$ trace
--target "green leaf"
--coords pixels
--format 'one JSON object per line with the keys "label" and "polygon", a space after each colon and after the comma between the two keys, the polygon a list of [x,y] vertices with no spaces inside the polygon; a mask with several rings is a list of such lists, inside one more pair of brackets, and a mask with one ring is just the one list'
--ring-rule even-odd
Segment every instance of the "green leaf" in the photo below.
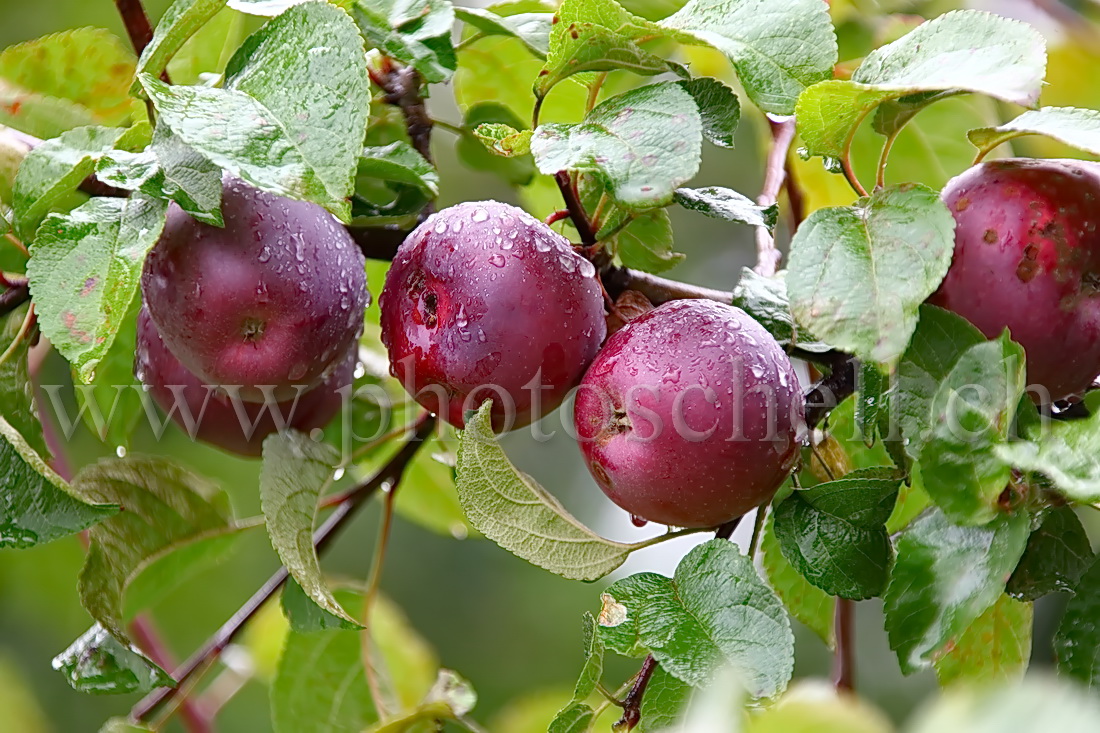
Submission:
{"label": "green leaf", "polygon": [[368,146],[363,149],[358,162],[358,175],[415,187],[433,198],[438,195],[439,177],[433,165],[426,160],[405,141],[396,141],[384,146]]}
{"label": "green leaf", "polygon": [[509,16],[502,16],[489,10],[478,8],[455,7],[456,18],[486,35],[502,35],[516,37],[536,56],[545,59],[549,48],[550,35],[553,13],[547,12],[520,13]]}
{"label": "green leaf", "polygon": [[762,564],[766,578],[791,616],[815,632],[830,649],[835,648],[834,620],[836,603],[835,598],[811,584],[791,565],[783,554],[775,532],[774,511],[767,519],[761,541]]}
{"label": "green leaf", "polygon": [[913,459],[919,456],[920,448],[929,437],[932,429],[931,418],[932,403],[942,382],[946,379],[963,353],[971,347],[986,341],[984,335],[962,317],[948,311],[925,304],[920,307],[918,325],[898,367],[898,391],[894,399],[902,435],[907,441],[906,450]]}
{"label": "green leaf", "polygon": [[42,457],[49,457],[49,452],[43,436],[43,428],[35,407],[33,387],[29,372],[28,354],[31,346],[31,333],[20,335],[27,317],[30,306],[26,304],[10,312],[0,325],[0,342],[7,350],[17,337],[21,339],[19,343],[0,366],[0,414],[16,432],[22,436],[30,449]]}
{"label": "green leaf", "polygon": [[372,0],[353,0],[351,13],[367,41],[386,56],[412,66],[430,83],[444,82],[450,78],[456,67],[456,57],[451,42],[451,31],[455,16],[454,7],[446,0],[415,0],[411,2],[376,2]]}
{"label": "green leaf", "polygon": [[[170,60],[183,46],[185,42],[201,28],[225,6],[227,0],[175,0],[165,12],[155,29],[153,37],[142,53],[136,68],[137,75],[146,74],[155,77],[160,75]],[[130,90],[136,94],[141,88],[141,84],[136,80]]]}
{"label": "green leaf", "polygon": [[1094,559],[1088,535],[1072,507],[1063,506],[1050,509],[1043,517],[1041,526],[1032,532],[1022,557],[1007,585],[1006,591],[1010,596],[1023,601],[1033,601],[1047,594],[1058,592],[1072,593],[1083,575]]}
{"label": "green leaf", "polygon": [[[378,722],[379,716],[375,709],[364,669],[364,632],[333,629],[317,633],[303,633],[291,630],[287,636],[270,694],[272,722],[275,733],[329,733],[335,730],[359,731]],[[432,650],[412,628],[396,606],[383,597],[376,599],[370,614],[370,660],[383,698],[391,709],[411,709],[424,698],[436,677],[438,663]],[[339,604],[362,616],[363,597],[359,591],[340,590],[336,594]]]}
{"label": "green leaf", "polygon": [[740,103],[734,91],[718,80],[710,77],[701,77],[688,81],[680,82],[682,87],[691,94],[699,109],[702,120],[704,137],[714,145],[725,148],[734,148],[734,135],[740,119]]}
{"label": "green leaf", "polygon": [[781,115],[793,114],[799,94],[811,84],[830,78],[837,59],[837,44],[826,6],[816,0],[691,0],[682,9],[660,22],[659,26],[680,32],[674,37],[683,42],[692,41],[712,46],[727,56],[733,64],[750,99],[765,112]]}
{"label": "green leaf", "polygon": [[1100,500],[1100,466],[1096,458],[1100,450],[1100,412],[1093,411],[1087,419],[1067,421],[1055,421],[1049,428],[1049,433],[1042,436],[1036,441],[1022,441],[995,446],[995,451],[998,458],[1021,470],[1040,473],[1047,477],[1057,490],[1073,501],[1084,503],[1094,503]]}
{"label": "green leaf", "polygon": [[[985,12],[963,10],[946,13],[921,25],[898,40],[870,53],[849,80],[830,80],[814,85],[799,97],[796,114],[807,154],[839,158],[844,156],[854,132],[866,115],[884,103],[926,92],[954,91],[979,93],[1026,106],[1033,106],[1038,98],[1045,67],[1045,46],[1042,36],[1030,25]],[[920,100],[927,104],[939,97],[928,95]]]}
{"label": "green leaf", "polygon": [[640,733],[666,733],[677,722],[681,719],[692,697],[695,688],[674,676],[658,665],[651,676],[640,708],[641,718],[636,730]]}
{"label": "green leaf", "polygon": [[46,215],[77,189],[82,181],[93,173],[97,161],[117,145],[125,147],[142,143],[147,140],[148,126],[140,125],[128,130],[121,128],[84,127],[67,132],[32,149],[25,158],[16,176],[13,193],[14,230],[20,238],[29,241]]}
{"label": "green leaf", "polygon": [[222,174],[220,169],[176,136],[166,124],[162,123],[155,129],[151,146],[140,153],[113,151],[101,158],[96,165],[96,175],[102,181],[116,187],[132,191],[139,191],[151,197],[174,201],[187,213],[199,221],[219,227],[223,226],[221,210]]}
{"label": "green leaf", "polygon": [[609,586],[606,595],[615,603],[624,604],[625,618],[611,618],[601,612],[601,633],[627,623],[636,626],[639,640],[669,673],[694,686],[706,686],[720,669],[730,665],[741,673],[748,692],[758,698],[774,697],[785,688],[793,669],[793,637],[784,607],[735,544],[717,538],[695,548],[682,559],[672,579],[650,573],[631,576]]}
{"label": "green leaf", "polygon": [[499,156],[507,158],[529,155],[532,130],[517,130],[507,125],[498,123],[479,124],[473,131],[474,136],[488,149]]}
{"label": "green leaf", "polygon": [[1035,675],[1018,684],[989,686],[962,690],[943,696],[915,720],[908,730],[912,733],[1048,733],[1052,731],[1091,731],[1100,726],[1100,705],[1094,696],[1065,681]]}
{"label": "green leaf", "polygon": [[697,106],[691,96],[676,83],[666,82],[638,88],[606,100],[593,109],[580,124],[541,124],[532,137],[531,148],[540,171],[551,174],[564,170],[593,171],[602,179],[614,199],[625,207],[641,209],[661,206],[671,202],[675,190],[697,173],[701,156],[702,125]]}
{"label": "green leaf", "polygon": [[[458,55],[458,65],[453,82],[455,99],[459,108],[466,116],[466,127],[473,127],[483,122],[499,122],[520,129],[530,124],[535,100],[531,82],[542,67],[542,62],[520,40],[507,36],[495,35],[482,38],[464,48]],[[578,110],[585,109],[587,90],[580,84],[564,84],[544,100],[540,118],[548,122],[576,121]],[[538,0],[520,0],[493,5],[488,9],[504,18],[527,12],[546,12],[547,7]],[[479,115],[490,108],[498,112],[503,108],[512,116],[511,120],[494,113],[491,119],[484,119]],[[469,40],[480,32],[475,28],[465,27],[462,39]],[[549,187],[556,199],[555,204],[560,206],[560,194],[550,181]],[[584,18],[593,23],[596,18]]]}
{"label": "green leaf", "polygon": [[709,217],[773,229],[777,223],[778,213],[778,205],[760,206],[747,197],[730,189],[719,187],[708,187],[699,189],[681,188],[676,190],[674,196],[675,202],[687,209],[699,212]]}
{"label": "green leaf", "polygon": [[553,26],[550,35],[550,42],[545,64],[534,82],[534,91],[536,98],[544,98],[555,85],[574,74],[599,71],[626,70],[639,75],[650,76],[666,73],[679,67],[639,47],[628,38],[600,25],[589,22],[559,22]]}
{"label": "green leaf", "polygon": [[260,497],[262,510],[267,522],[267,530],[274,548],[293,579],[298,582],[305,594],[322,610],[344,621],[344,628],[357,629],[362,627],[336,601],[324,580],[312,538],[319,497],[333,479],[333,468],[339,459],[336,450],[329,445],[316,442],[298,431],[289,430],[264,439],[262,465],[260,477]]}
{"label": "green leaf", "polygon": [[880,421],[880,412],[884,414],[886,406],[884,396],[886,389],[884,376],[875,363],[862,362],[859,367],[855,408],[855,418],[858,430],[868,444],[873,443]]}
{"label": "green leaf", "polygon": [[[120,326],[112,344],[96,366],[94,377],[86,384],[74,384],[78,415],[87,429],[101,441],[111,446],[129,446],[141,419],[146,416],[143,399],[149,400],[134,372],[137,335],[137,317],[142,301],[138,296],[130,304],[128,311],[120,320]],[[46,388],[53,410],[59,417],[63,434],[72,434],[72,429],[67,417],[60,417],[64,406],[52,385]]]}
{"label": "green leaf", "polygon": [[895,361],[904,351],[916,326],[919,305],[936,289],[948,270],[954,247],[954,219],[935,191],[918,185],[908,184],[884,189],[850,207],[839,207],[816,210],[797,231],[791,243],[787,284],[795,320],[823,341],[867,360],[883,363]]}
{"label": "green leaf", "polygon": [[128,91],[134,71],[135,60],[131,52],[117,37],[102,29],[81,28],[61,32],[9,47],[0,53],[0,122],[40,137],[52,138],[71,128],[88,124],[121,125],[129,121],[133,107]]}
{"label": "green leaf", "polygon": [[924,488],[932,499],[953,522],[968,524],[986,524],[1001,512],[997,501],[1011,479],[1011,469],[996,448],[1007,440],[1015,412],[1026,387],[1024,351],[1009,339],[1006,331],[998,340],[973,345],[962,354],[937,391],[932,403],[930,436],[921,448],[920,459]]}
{"label": "green leaf", "polygon": [[597,535],[569,514],[557,500],[531,478],[514,467],[498,444],[491,428],[491,401],[486,401],[472,418],[466,421],[466,429],[459,432],[456,480],[458,495],[469,522],[487,537],[505,549],[532,563],[566,578],[591,581],[603,577],[622,564],[636,546],[607,540]]}
{"label": "green leaf", "polygon": [[157,240],[164,225],[167,203],[140,195],[124,199],[94,198],[65,215],[51,214],[43,223],[31,247],[27,273],[42,332],[73,366],[80,381],[88,383],[94,379],[96,367],[109,351],[136,294],[145,257]]}
{"label": "green leaf", "polygon": [[741,308],[762,325],[783,345],[791,345],[793,341],[798,347],[811,352],[825,352],[832,348],[815,340],[808,334],[797,328],[791,313],[786,281],[788,272],[782,270],[769,278],[758,274],[750,268],[742,268],[741,275],[737,286],[733,292],[733,305]]}
{"label": "green leaf", "polygon": [[656,209],[632,216],[627,225],[607,241],[626,267],[652,273],[662,272],[678,264],[685,259],[685,255],[674,250],[672,223],[666,209]]}
{"label": "green leaf", "polygon": [[1029,529],[1028,517],[1003,515],[985,527],[964,527],[951,524],[941,511],[932,509],[903,530],[896,542],[896,560],[884,598],[887,630],[891,648],[896,652],[903,672],[909,674],[930,664],[1002,595],[1006,581],[1023,553]]}
{"label": "green leaf", "polygon": [[863,600],[881,594],[886,585],[891,557],[891,547],[884,525],[894,506],[901,478],[892,468],[858,470],[840,479],[820,484],[810,489],[794,492],[775,507],[775,533],[784,556],[807,581],[829,594],[855,600]]}
{"label": "green leaf", "polygon": [[964,682],[968,684],[990,684],[1016,680],[1022,677],[1027,668],[1031,650],[1033,611],[1031,603],[1023,603],[1002,594],[998,599],[955,639],[946,652],[937,658],[934,663],[936,674],[941,686]]}
{"label": "green leaf", "polygon": [[[123,506],[126,510],[90,529],[88,554],[80,575],[78,587],[82,603],[94,619],[121,642],[128,643],[123,598],[131,581],[152,561],[175,547],[210,535],[223,533],[231,527],[227,496],[212,483],[189,472],[167,459],[131,456],[124,459],[104,459],[83,469],[74,480],[74,488],[95,501]],[[163,579],[167,584],[177,579]]]}
{"label": "green leaf", "polygon": [[0,417],[0,522],[0,549],[7,548],[25,549],[84,530],[98,522],[118,513],[119,507],[113,504],[95,504],[72,488],[47,465],[5,418]]}
{"label": "green leaf", "polygon": [[[456,151],[461,162],[472,169],[488,171],[500,176],[511,185],[525,186],[530,183],[537,173],[530,151],[530,130],[524,129],[525,123],[508,107],[497,102],[481,102],[467,110],[463,126],[464,132],[457,144]],[[502,132],[503,126],[516,131],[515,136],[505,135],[497,139],[494,134]],[[482,137],[479,130],[484,127],[494,130],[488,137]],[[501,157],[506,154],[515,157]]]}
{"label": "green leaf", "polygon": [[584,652],[585,662],[573,692],[572,703],[581,702],[588,698],[596,689],[601,679],[604,663],[604,647],[602,638],[598,635],[595,617],[586,612],[583,617]]}
{"label": "green leaf", "polygon": [[558,713],[547,729],[547,733],[587,733],[590,729],[595,717],[594,710],[587,704],[574,702]]}
{"label": "green leaf", "polygon": [[1006,141],[1026,135],[1042,135],[1095,155],[1100,155],[1100,112],[1090,109],[1070,107],[1047,107],[1042,109],[1026,111],[1011,121],[996,127],[989,127],[972,130],[968,133],[969,141],[984,154]]}
{"label": "green leaf", "polygon": [[345,12],[327,3],[312,2],[292,7],[248,38],[227,65],[225,88],[168,86],[146,73],[139,77],[162,118],[183,141],[220,167],[271,193],[318,203],[346,221],[349,214],[347,199],[351,194],[369,110],[369,85],[359,35]]}
{"label": "green leaf", "polygon": [[1053,643],[1059,672],[1094,688],[1100,678],[1100,562],[1095,561],[1075,586],[1073,597],[1069,600],[1055,635]]}
{"label": "green leaf", "polygon": [[81,692],[95,694],[112,694],[145,693],[157,687],[173,686],[174,682],[170,676],[136,649],[121,642],[98,624],[93,626],[52,661],[53,668],[62,673],[73,688]]}
{"label": "green leaf", "polygon": [[170,545],[146,559],[138,566],[128,580],[123,599],[122,616],[127,619],[133,619],[140,610],[151,608],[160,603],[173,590],[187,580],[220,563],[231,555],[246,532],[261,527],[260,522],[252,521],[206,532],[176,544]]}
{"label": "green leaf", "polygon": [[336,629],[353,629],[358,627],[349,624],[347,620],[326,610],[313,601],[293,578],[289,578],[284,586],[280,601],[283,612],[290,624],[292,630],[299,633],[306,633]]}
{"label": "green leaf", "polygon": [[270,17],[278,15],[290,7],[310,0],[228,0],[227,6],[241,12],[259,16]]}

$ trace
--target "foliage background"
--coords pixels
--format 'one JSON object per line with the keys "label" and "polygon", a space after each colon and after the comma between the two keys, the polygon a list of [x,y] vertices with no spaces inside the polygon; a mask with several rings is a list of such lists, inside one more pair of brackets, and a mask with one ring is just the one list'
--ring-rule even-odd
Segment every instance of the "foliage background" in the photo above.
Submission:
{"label": "foliage background", "polygon": [[[571,690],[581,652],[578,632],[582,611],[597,611],[599,588],[571,582],[535,569],[486,541],[452,541],[398,519],[382,585],[436,649],[444,666],[456,669],[473,682],[481,698],[474,715],[496,733],[525,733],[510,716],[527,707],[544,711],[530,730],[541,731]],[[79,695],[45,662],[86,629],[90,620],[79,604],[74,583],[84,556],[76,537],[5,556],[0,564],[0,731],[94,731],[104,718],[124,712],[134,700]],[[179,658],[187,654],[238,607],[277,564],[266,537],[257,531],[245,540],[232,561],[187,583],[154,610],[164,635]],[[547,443],[535,443],[526,430],[503,439],[510,456],[598,531],[621,540],[643,534],[603,498],[584,468],[575,444],[560,431],[561,412],[547,418],[543,429],[559,433]],[[968,5],[1026,18],[1049,35],[1052,45],[1045,104],[1100,108],[1100,42],[1094,35],[1069,36],[1027,2],[996,1]],[[673,208],[677,248],[689,257],[668,274],[674,278],[726,290],[734,285],[741,268],[754,262],[752,231]],[[857,605],[859,692],[899,720],[935,687],[930,671],[904,683],[883,633],[879,600]],[[953,139],[927,138],[911,125],[895,149],[895,165],[906,167],[909,178],[936,186],[968,164],[964,121],[951,128],[951,121],[985,115],[1009,119],[1012,109],[981,108],[966,98],[936,105],[936,131]],[[0,0],[0,47],[67,28],[98,25],[126,38],[112,3],[107,0],[50,0],[34,3]],[[260,512],[256,490],[259,462],[234,459],[204,446],[190,445],[174,427],[164,438],[172,444],[158,447],[150,436],[137,436],[133,449],[178,454],[203,473],[223,483],[242,516]],[[709,148],[695,185],[722,185],[750,194],[760,189],[762,162],[757,143],[765,132],[763,119],[747,104],[734,151]],[[246,636],[260,673],[220,715],[221,730],[262,732],[269,724],[265,669],[277,658],[281,618],[276,611]],[[860,56],[875,38],[891,40],[892,28],[866,20],[890,12],[919,12],[927,18],[961,4],[956,2],[833,0],[843,59]],[[441,176],[441,207],[476,196],[520,203],[498,178],[459,165],[450,133],[438,129],[434,147]],[[377,513],[369,510],[356,520],[324,562],[328,572],[363,578],[368,568],[377,525]],[[689,538],[640,553],[601,585],[642,569],[670,573],[694,539]],[[1036,605],[1033,671],[1049,663],[1049,640],[1064,596],[1049,596]],[[830,654],[814,634],[798,627],[796,676],[828,674]],[[823,204],[842,182],[830,179],[815,161],[799,168],[814,208]],[[74,467],[114,450],[80,428],[70,450]],[[637,14],[658,18],[674,11],[675,0],[638,0],[622,3]],[[428,103],[435,117],[458,122],[460,116],[447,89],[439,89]],[[1074,154],[1040,138],[1030,138],[1019,152],[1047,156]],[[68,383],[67,367],[55,354],[42,382]],[[150,15],[158,18],[169,0],[146,0]],[[700,50],[691,60],[696,63],[727,69]],[[1094,539],[1100,531],[1100,516],[1082,516]],[[613,676],[628,677],[630,662]],[[1081,0],[1082,12],[1096,6]]]}

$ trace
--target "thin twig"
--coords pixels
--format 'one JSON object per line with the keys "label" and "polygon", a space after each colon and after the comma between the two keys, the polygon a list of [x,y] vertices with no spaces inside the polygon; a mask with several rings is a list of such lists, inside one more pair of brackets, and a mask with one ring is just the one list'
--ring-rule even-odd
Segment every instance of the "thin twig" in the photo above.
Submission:
{"label": "thin twig", "polygon": [[632,686],[623,701],[623,713],[621,719],[612,727],[618,733],[631,731],[639,724],[641,716],[641,706],[644,695],[649,682],[658,665],[657,660],[651,655],[647,655],[636,677]]}
{"label": "thin twig", "polygon": [[835,615],[835,624],[836,650],[834,658],[833,675],[834,686],[839,691],[854,692],[855,659],[854,644],[854,622],[853,617],[854,603],[847,599],[837,597]]}
{"label": "thin twig", "polygon": [[567,171],[559,171],[554,176],[564,201],[571,220],[578,232],[582,244],[589,247],[596,245],[595,233],[581,203]]}
{"label": "thin twig", "polygon": [[[765,179],[757,203],[765,207],[774,205],[785,183],[788,153],[795,134],[795,121],[793,117],[781,121],[768,118],[772,136],[772,145],[766,160]],[[758,274],[769,277],[775,274],[782,255],[775,245],[773,233],[765,226],[756,228],[757,263],[754,269]]]}
{"label": "thin twig", "polygon": [[[131,711],[131,718],[139,722],[149,720],[159,708],[171,701],[195,674],[217,658],[267,602],[278,592],[289,577],[286,568],[281,566],[230,619],[207,640],[173,675],[178,687],[157,689],[139,702]],[[398,453],[370,479],[361,484],[344,502],[337,506],[313,536],[314,545],[318,553],[322,552],[360,507],[382,486],[399,480],[408,464],[434,428],[435,419],[427,419],[419,427],[415,435],[406,442]]]}
{"label": "thin twig", "polygon": [[[175,661],[162,640],[151,618],[146,614],[138,614],[130,624],[129,630],[138,647],[147,654],[150,659],[163,669],[169,669],[175,666]],[[190,733],[212,733],[211,716],[201,704],[193,698],[186,697],[181,700],[180,713],[182,726]]]}
{"label": "thin twig", "polygon": [[612,297],[616,298],[626,290],[634,290],[643,294],[655,305],[678,299],[707,299],[730,304],[733,299],[733,293],[726,291],[721,291],[680,282],[633,270],[623,268],[611,267],[602,273],[603,283]]}

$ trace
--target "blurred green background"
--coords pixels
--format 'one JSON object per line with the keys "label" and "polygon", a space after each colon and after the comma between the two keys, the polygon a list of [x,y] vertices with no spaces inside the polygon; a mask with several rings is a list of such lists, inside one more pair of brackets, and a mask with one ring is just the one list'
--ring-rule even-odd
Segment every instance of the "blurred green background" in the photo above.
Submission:
{"label": "blurred green background", "polygon": [[[486,541],[449,539],[400,519],[395,528],[382,586],[437,651],[443,664],[470,678],[481,698],[473,716],[498,733],[514,733],[505,709],[532,704],[551,712],[566,701],[581,664],[581,613],[598,610],[600,589],[616,577],[646,569],[669,573],[695,539],[672,542],[637,554],[613,577],[594,585],[566,581],[527,564]],[[108,716],[125,713],[135,699],[86,696],[73,691],[49,661],[89,626],[90,620],[77,601],[76,581],[84,553],[75,537],[33,550],[0,554],[0,733],[93,732]],[[255,531],[224,564],[188,582],[155,609],[155,618],[177,659],[188,655],[276,568],[276,559],[263,533]],[[545,419],[543,429],[557,434],[547,442],[535,442],[525,430],[503,438],[510,456],[595,529],[618,540],[647,536],[658,530],[633,528],[625,514],[608,503],[588,476],[576,447],[561,429],[562,411]],[[896,145],[890,176],[894,180],[919,180],[936,187],[966,166],[972,156],[964,130],[1014,113],[985,100],[959,97],[924,111]],[[754,262],[752,231],[681,211],[672,211],[677,246],[688,258],[669,273],[672,277],[716,288],[733,288],[741,268]],[[1069,34],[1026,2],[1000,1],[974,5],[1032,19],[1052,40],[1049,85],[1043,103],[1100,107],[1100,59],[1095,54],[1095,35]],[[930,673],[904,681],[886,644],[878,602],[858,603],[858,689],[894,717],[903,718],[935,685]],[[91,25],[124,34],[109,0],[48,0],[38,3],[0,0],[0,47],[63,29]],[[178,431],[171,431],[160,446],[148,435],[136,435],[132,451],[170,452],[225,485],[241,517],[258,513],[257,462],[230,458],[214,450],[189,444]],[[880,19],[887,11],[937,13],[959,3],[836,1],[832,3],[844,59],[859,58],[874,44],[890,40],[909,27],[910,18]],[[746,109],[735,151],[707,147],[696,185],[724,185],[754,196],[761,184],[763,119]],[[470,171],[458,163],[453,135],[438,130],[434,147],[440,169],[443,205],[477,197],[521,203],[516,194],[493,175]],[[331,574],[360,578],[367,574],[379,520],[373,506],[347,529],[323,563]],[[267,690],[261,674],[228,704],[218,721],[220,731],[269,731]],[[796,166],[810,208],[852,200],[844,183],[814,161]],[[813,634],[799,627],[797,675],[828,675],[830,653]],[[1036,613],[1035,664],[1047,664],[1052,621],[1060,599],[1041,602]],[[81,428],[69,449],[75,468],[115,451]],[[435,87],[429,104],[435,117],[454,122],[462,121],[449,86]],[[697,73],[719,75],[734,83],[723,60],[702,51],[688,58]],[[878,153],[874,136],[862,133],[855,147],[859,164],[869,165]],[[610,662],[606,680],[626,679],[636,669],[636,661]],[[624,3],[650,17],[667,14],[674,5],[651,2]],[[67,381],[66,365],[55,357],[47,364],[44,383]],[[1021,151],[1041,155],[1069,154],[1051,143],[1030,140]],[[258,649],[277,637],[277,624],[266,624],[248,638]],[[151,15],[158,18],[168,0],[146,0]],[[747,525],[734,538],[746,543]]]}

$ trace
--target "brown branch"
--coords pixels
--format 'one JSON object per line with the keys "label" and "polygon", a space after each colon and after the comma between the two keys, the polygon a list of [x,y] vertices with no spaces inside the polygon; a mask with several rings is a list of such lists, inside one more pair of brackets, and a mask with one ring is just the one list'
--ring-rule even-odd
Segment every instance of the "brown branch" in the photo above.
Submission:
{"label": "brown branch", "polygon": [[[141,0],[115,0],[115,3],[135,52],[139,57],[153,38],[153,29],[143,6]],[[165,83],[171,83],[167,71],[162,71],[161,78]]]}
{"label": "brown branch", "polygon": [[623,714],[619,721],[613,725],[613,730],[617,732],[633,730],[640,723],[642,701],[649,682],[658,665],[656,659],[651,655],[647,655],[636,677],[632,686],[623,701]]}
{"label": "brown branch", "polygon": [[836,648],[833,667],[833,682],[837,691],[854,692],[855,662],[854,635],[855,630],[854,621],[854,603],[850,600],[842,598],[836,598],[835,625]]}
{"label": "brown branch", "polygon": [[730,304],[733,298],[732,293],[692,285],[625,268],[611,267],[602,274],[604,286],[614,299],[626,290],[633,290],[641,293],[656,305],[678,299],[708,299]]}
{"label": "brown branch", "polygon": [[587,247],[595,245],[597,241],[593,230],[568,172],[559,170],[554,177],[564,200],[569,217],[577,231],[582,244]]}
{"label": "brown branch", "polygon": [[[176,687],[162,688],[154,691],[137,703],[131,712],[131,718],[139,722],[146,721],[166,703],[172,700],[193,676],[216,659],[260,610],[280,589],[289,577],[286,568],[282,566],[260,589],[179,668],[172,674],[177,683]],[[318,553],[322,552],[361,506],[384,485],[399,481],[406,468],[434,427],[435,419],[425,414],[425,419],[418,425],[415,433],[383,468],[349,494],[346,500],[337,506],[313,536],[314,545]]]}
{"label": "brown branch", "polygon": [[[791,118],[781,122],[769,119],[772,137],[772,145],[766,160],[765,179],[757,203],[762,206],[771,206],[775,204],[784,185],[786,174],[788,152],[795,133],[795,120]],[[775,245],[773,233],[766,227],[756,227],[757,261],[755,270],[758,274],[769,277],[775,274],[782,255]]]}

